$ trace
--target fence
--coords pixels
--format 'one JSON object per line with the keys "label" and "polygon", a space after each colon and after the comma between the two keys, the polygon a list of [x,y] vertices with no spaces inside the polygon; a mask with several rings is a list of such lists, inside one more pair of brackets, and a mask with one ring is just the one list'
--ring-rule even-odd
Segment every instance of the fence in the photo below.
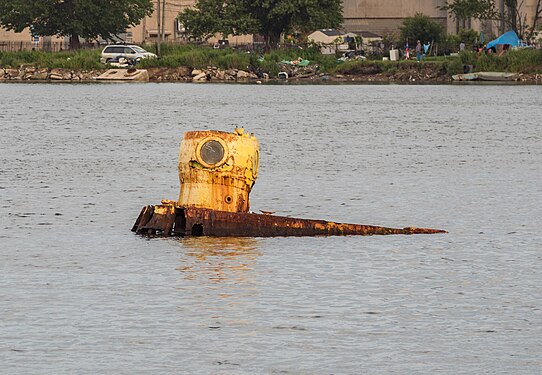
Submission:
{"label": "fence", "polygon": [[34,50],[50,52],[56,52],[68,49],[69,47],[68,43],[60,42],[42,42],[38,43],[17,41],[0,41],[0,52],[9,52],[30,51]]}

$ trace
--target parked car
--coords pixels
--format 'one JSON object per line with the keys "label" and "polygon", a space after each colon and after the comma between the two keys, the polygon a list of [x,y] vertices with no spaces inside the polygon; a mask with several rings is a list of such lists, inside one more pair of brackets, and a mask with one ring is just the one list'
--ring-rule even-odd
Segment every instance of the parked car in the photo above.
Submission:
{"label": "parked car", "polygon": [[154,53],[149,52],[142,48],[136,45],[108,45],[102,50],[100,62],[107,63],[115,61],[119,61],[119,58],[124,58],[135,63],[139,61],[144,58],[158,58]]}

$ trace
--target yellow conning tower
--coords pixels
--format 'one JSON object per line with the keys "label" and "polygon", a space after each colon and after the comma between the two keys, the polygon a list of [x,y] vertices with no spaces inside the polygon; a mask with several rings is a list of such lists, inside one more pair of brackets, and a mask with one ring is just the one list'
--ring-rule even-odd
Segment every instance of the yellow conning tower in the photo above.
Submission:
{"label": "yellow conning tower", "polygon": [[259,161],[259,142],[253,135],[244,132],[244,128],[238,128],[232,133],[217,131],[194,131],[185,133],[180,146],[178,167],[180,183],[179,206],[205,208],[221,211],[236,212],[249,212],[249,194],[257,178]]}

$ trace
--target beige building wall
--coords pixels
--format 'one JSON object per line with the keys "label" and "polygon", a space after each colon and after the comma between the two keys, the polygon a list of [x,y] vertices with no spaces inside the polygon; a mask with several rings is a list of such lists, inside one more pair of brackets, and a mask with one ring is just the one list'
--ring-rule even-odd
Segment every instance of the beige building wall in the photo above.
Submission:
{"label": "beige building wall", "polygon": [[20,41],[26,42],[30,42],[32,41],[30,33],[28,29],[27,29],[21,33],[17,33],[0,28],[0,41],[7,42],[22,42]]}
{"label": "beige building wall", "polygon": [[4,51],[8,52],[11,51],[30,50],[34,49],[39,50],[57,51],[66,48],[64,38],[54,37],[37,37],[33,38],[29,29],[26,29],[19,33],[18,33],[0,28],[0,51]]}
{"label": "beige building wall", "polygon": [[[195,4],[196,0],[166,0],[165,3],[165,9],[160,9],[163,11],[164,15],[160,22],[164,32],[162,40],[168,42],[180,39],[183,35],[175,20],[178,14],[184,9],[191,7]],[[144,18],[139,25],[133,27],[128,30],[128,38],[127,42],[139,43],[150,42],[154,42],[158,40],[158,24],[157,1],[160,1],[161,8],[164,2],[160,0],[153,0],[155,10],[152,15]]]}
{"label": "beige building wall", "polygon": [[[394,32],[398,32],[399,28],[406,17],[412,17],[418,12],[427,15],[436,21],[443,23],[449,33],[454,33],[456,29],[456,23],[444,12],[436,8],[444,4],[446,0],[394,0],[390,1],[374,0],[343,0],[344,29],[348,32],[370,31],[379,35],[384,35]],[[165,42],[179,42],[186,41],[186,36],[182,29],[175,20],[180,11],[195,5],[196,0],[165,0],[164,38]],[[158,32],[157,11],[149,17],[145,17],[138,25],[128,29],[125,36],[126,42],[136,43],[153,42],[157,40]],[[15,43],[24,43],[32,46],[32,40],[28,29],[21,33],[16,33],[0,28],[0,46]],[[522,11],[527,14],[527,23],[532,25],[535,7],[537,0],[524,0]],[[231,45],[251,43],[253,38],[249,36],[229,37]],[[48,38],[47,42],[59,43],[63,38]],[[479,31],[479,23],[473,22],[472,27]],[[214,43],[220,36],[209,41],[209,43]],[[156,9],[158,0],[152,0]],[[44,42],[44,38],[40,38],[40,44]],[[498,26],[494,21],[494,28]],[[497,28],[494,33],[499,33]]]}
{"label": "beige building wall", "polygon": [[[166,0],[164,15],[160,21],[163,32],[163,42],[181,43],[188,40],[183,28],[176,20],[177,17],[180,12],[195,5],[196,0]],[[158,25],[157,0],[154,0],[154,4],[155,12],[150,16],[143,19],[140,24],[129,29],[127,35],[127,42],[138,43],[155,43],[158,39]],[[231,45],[252,43],[252,36],[227,36]],[[209,39],[208,43],[213,44],[223,37],[218,35],[214,38]],[[161,12],[162,14],[164,1],[160,1]]]}
{"label": "beige building wall", "polygon": [[[445,4],[447,0],[396,0],[392,1],[372,0],[343,0],[343,5],[344,27],[347,31],[369,31],[381,35],[385,35],[394,32],[398,32],[405,18],[414,16],[417,12],[428,16],[434,20],[443,24],[448,33],[455,33],[457,29],[457,23],[443,11],[436,9]],[[532,26],[536,4],[538,0],[524,0],[520,10],[523,13],[527,16],[527,23]],[[480,22],[473,20],[470,26],[479,32],[482,26]],[[493,32],[498,35],[498,26],[497,22],[490,22]],[[498,8],[498,1],[496,1],[496,7]]]}
{"label": "beige building wall", "polygon": [[417,13],[422,13],[430,17],[435,21],[440,22],[448,29],[448,18],[446,12],[438,10],[437,7],[444,4],[446,0],[398,0],[392,1],[370,0],[343,0],[343,6],[344,26],[347,31],[369,31],[381,35],[389,34],[398,31],[405,18],[412,17]]}

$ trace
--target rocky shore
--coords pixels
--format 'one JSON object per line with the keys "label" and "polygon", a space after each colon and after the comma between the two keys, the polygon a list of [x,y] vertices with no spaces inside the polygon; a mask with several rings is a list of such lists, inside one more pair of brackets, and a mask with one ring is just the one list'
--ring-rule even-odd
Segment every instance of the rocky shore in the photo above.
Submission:
{"label": "rocky shore", "polygon": [[[204,69],[192,69],[188,67],[168,68],[148,68],[149,82],[243,82],[262,83],[272,81],[305,82],[321,83],[319,82],[388,83],[447,83],[452,82],[452,78],[445,70],[437,69],[431,64],[420,64],[412,63],[392,71],[383,72],[377,65],[364,65],[355,71],[341,74],[328,74],[319,72],[317,66],[298,67],[286,65],[281,66],[281,73],[277,76],[271,76],[265,72],[234,69],[220,69],[216,67],[208,67]],[[108,69],[93,70],[51,69],[36,68],[24,65],[18,68],[0,68],[0,82],[92,82]],[[520,74],[517,82],[542,84],[542,74]]]}

